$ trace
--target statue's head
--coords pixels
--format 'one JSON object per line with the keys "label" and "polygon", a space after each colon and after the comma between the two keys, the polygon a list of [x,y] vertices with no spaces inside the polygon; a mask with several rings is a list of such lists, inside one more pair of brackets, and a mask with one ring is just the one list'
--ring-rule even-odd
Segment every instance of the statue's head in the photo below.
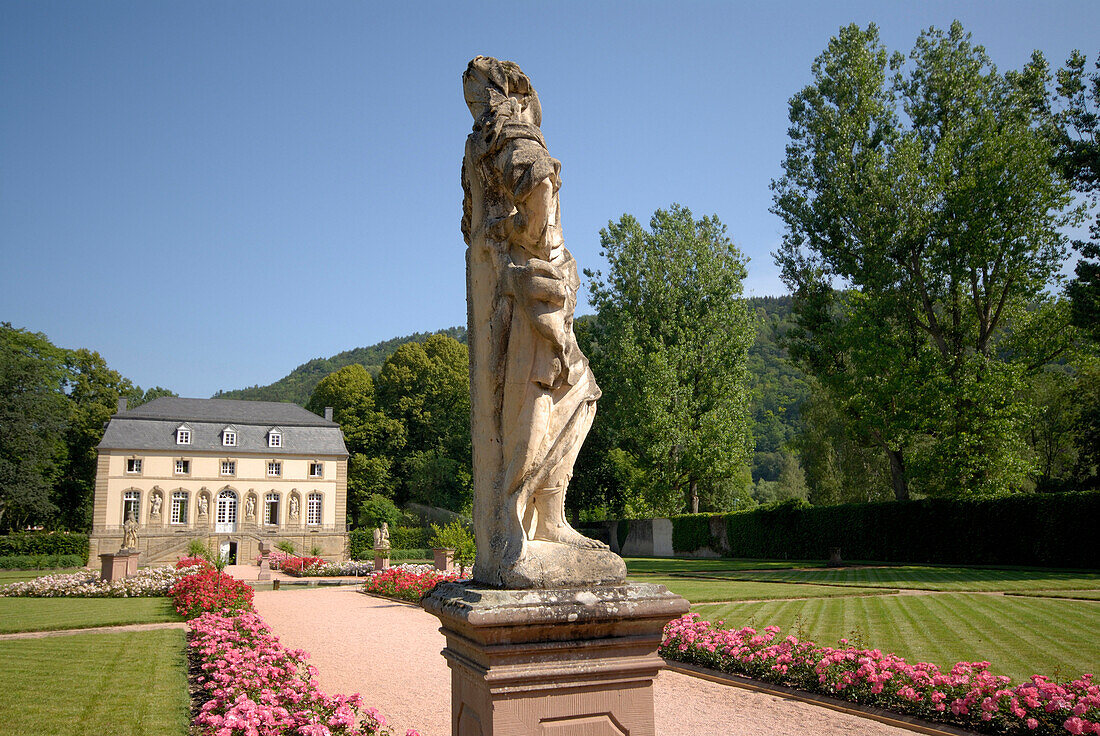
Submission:
{"label": "statue's head", "polygon": [[490,57],[476,56],[469,64],[463,75],[464,97],[474,119],[479,121],[491,110],[495,112],[507,111],[507,115],[518,117],[536,126],[541,126],[541,107],[538,96],[528,78],[514,61],[501,61]]}

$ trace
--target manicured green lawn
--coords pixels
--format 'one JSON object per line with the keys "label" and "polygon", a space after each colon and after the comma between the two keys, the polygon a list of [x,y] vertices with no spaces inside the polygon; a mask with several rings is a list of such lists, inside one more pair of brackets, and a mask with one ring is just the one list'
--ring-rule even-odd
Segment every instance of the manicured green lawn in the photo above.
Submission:
{"label": "manicured green lawn", "polygon": [[867,595],[883,595],[897,592],[889,589],[790,584],[747,581],[723,581],[686,577],[656,576],[633,576],[632,581],[664,584],[671,591],[695,603],[722,601],[739,601]]}
{"label": "manicured green lawn", "polygon": [[710,559],[627,557],[625,561],[630,575],[681,572],[700,572],[781,569],[818,565],[822,562],[777,560],[737,559],[724,558]]}
{"label": "manicured green lawn", "polygon": [[151,623],[183,620],[175,611],[169,598],[44,598],[0,597],[0,633],[52,630],[141,623]]}
{"label": "manicured green lawn", "polygon": [[188,728],[189,706],[185,659],[185,633],[181,630],[88,634],[0,642],[0,723],[6,736],[140,736],[146,735],[185,736]]}
{"label": "manicured green lawn", "polygon": [[801,635],[820,644],[835,645],[841,637],[905,657],[909,661],[929,661],[945,669],[958,661],[989,660],[995,673],[1009,675],[1018,681],[1036,674],[1068,679],[1087,672],[1100,673],[1100,602],[972,593],[940,593],[936,594],[830,598],[807,600],[693,605],[693,611],[712,621],[723,620],[726,627],[779,625],[785,634]]}
{"label": "manicured green lawn", "polygon": [[1009,593],[1009,595],[1043,597],[1096,600],[1100,601],[1100,589],[1093,589],[1089,590],[1043,590]]}
{"label": "manicured green lawn", "polygon": [[5,585],[9,583],[31,580],[45,575],[66,574],[70,574],[81,571],[84,568],[63,568],[64,569],[18,571],[14,570],[0,570],[0,585]]}
{"label": "manicured green lawn", "polygon": [[824,568],[808,570],[770,570],[758,572],[745,572],[732,567],[726,571],[711,569],[706,574],[728,578],[747,580],[899,588],[945,591],[1028,591],[1070,589],[1077,590],[1100,589],[1100,573],[1064,572],[1041,570],[966,568],[919,566]]}

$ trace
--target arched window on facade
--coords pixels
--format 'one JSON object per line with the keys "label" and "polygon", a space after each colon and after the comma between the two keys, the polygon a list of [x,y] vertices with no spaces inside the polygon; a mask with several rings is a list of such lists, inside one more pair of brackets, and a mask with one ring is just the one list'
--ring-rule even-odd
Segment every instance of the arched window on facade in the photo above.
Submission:
{"label": "arched window on facade", "polygon": [[238,504],[238,498],[236,492],[230,489],[224,489],[217,496],[216,525],[215,529],[216,533],[232,533],[236,531]]}
{"label": "arched window on facade", "polygon": [[187,524],[189,520],[188,512],[189,510],[189,492],[182,490],[177,490],[172,493],[170,516],[170,523],[180,525]]}
{"label": "arched window on facade", "polygon": [[322,518],[322,493],[309,493],[307,501],[307,515],[306,519],[307,525],[320,525]]}
{"label": "arched window on facade", "polygon": [[270,525],[279,525],[279,515],[280,497],[277,492],[268,492],[265,497],[264,518],[264,523]]}
{"label": "arched window on facade", "polygon": [[137,490],[129,490],[124,492],[122,521],[124,522],[132,516],[136,521],[140,521],[140,502],[141,492]]}

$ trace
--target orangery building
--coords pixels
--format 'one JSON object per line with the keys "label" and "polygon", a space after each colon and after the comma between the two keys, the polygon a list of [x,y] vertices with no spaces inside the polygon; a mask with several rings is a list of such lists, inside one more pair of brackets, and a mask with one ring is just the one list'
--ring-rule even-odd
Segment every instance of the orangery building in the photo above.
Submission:
{"label": "orangery building", "polygon": [[123,398],[99,445],[90,556],[93,565],[100,553],[118,551],[123,541],[123,525],[131,516],[136,522],[141,564],[169,563],[186,554],[190,542],[197,539],[235,561],[246,562],[258,555],[261,540],[271,546],[289,540],[300,553],[319,552],[324,559],[343,560],[346,547],[347,452],[339,425],[332,421],[331,408],[323,418],[291,403],[163,397],[129,410]]}

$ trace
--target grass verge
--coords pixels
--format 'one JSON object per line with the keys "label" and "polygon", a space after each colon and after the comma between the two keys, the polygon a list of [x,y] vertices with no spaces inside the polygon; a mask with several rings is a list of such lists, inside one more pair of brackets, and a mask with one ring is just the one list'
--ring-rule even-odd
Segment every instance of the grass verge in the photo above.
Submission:
{"label": "grass verge", "polygon": [[786,569],[798,567],[822,565],[821,561],[762,560],[756,559],[706,558],[685,558],[625,557],[629,575],[681,572],[699,572]]}
{"label": "grass verge", "polygon": [[157,631],[91,634],[0,642],[0,719],[6,736],[138,736],[145,734],[184,736],[188,731],[189,705],[185,658],[185,633],[182,629]]}
{"label": "grass verge", "polygon": [[0,633],[72,629],[129,624],[169,622],[182,620],[173,608],[170,599],[162,597],[146,598],[0,598]]}
{"label": "grass verge", "polygon": [[795,583],[919,589],[938,591],[968,591],[997,592],[1001,591],[1100,590],[1100,573],[1064,572],[1042,570],[958,568],[923,566],[902,566],[898,567],[862,567],[803,570],[765,570],[751,573],[733,568],[707,570],[708,575],[735,579]]}
{"label": "grass verge", "polygon": [[0,586],[10,583],[32,580],[45,575],[70,574],[81,571],[85,568],[63,568],[61,569],[39,570],[0,570]]}
{"label": "grass verge", "polygon": [[723,601],[750,601],[801,598],[818,598],[842,596],[883,595],[897,592],[891,589],[809,585],[747,581],[722,581],[689,577],[667,576],[640,576],[632,578],[636,582],[658,583],[664,585],[671,591],[695,603]]}

